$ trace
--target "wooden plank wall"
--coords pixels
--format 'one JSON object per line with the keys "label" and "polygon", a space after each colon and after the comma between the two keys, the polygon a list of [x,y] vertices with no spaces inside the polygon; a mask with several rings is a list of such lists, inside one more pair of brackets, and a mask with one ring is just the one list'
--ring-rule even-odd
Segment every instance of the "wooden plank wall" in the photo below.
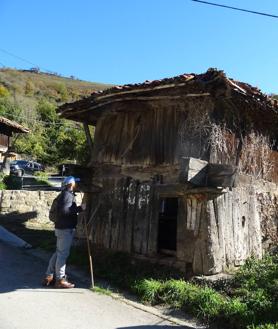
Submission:
{"label": "wooden plank wall", "polygon": [[206,204],[206,195],[196,194],[194,195],[190,195],[180,198],[179,209],[177,243],[177,257],[179,261],[183,261],[186,267],[192,267],[194,272],[199,273],[203,273],[203,268],[207,267],[205,264],[207,260],[207,237],[208,233],[207,228],[207,223],[205,214]]}
{"label": "wooden plank wall", "polygon": [[100,194],[91,194],[88,202],[90,206],[89,214],[87,215],[88,219],[100,203],[99,209],[93,221],[90,230],[93,242],[106,248],[122,251],[143,254],[152,254],[156,248],[157,233],[155,216],[153,216],[153,209],[156,202],[152,202],[153,196],[153,189],[150,183],[141,183],[138,181],[127,178],[118,180],[108,179],[105,182],[105,191]]}
{"label": "wooden plank wall", "polygon": [[[111,113],[100,118],[97,123],[95,134],[95,145],[93,157],[97,163],[108,163],[117,165],[132,164],[148,166],[162,164],[174,164],[179,163],[181,156],[188,156],[205,159],[208,159],[208,149],[206,139],[206,134],[199,125],[194,132],[193,122],[192,124],[194,110],[196,112],[198,108],[198,103],[186,102],[180,103],[168,103],[165,101],[162,103],[144,103],[144,105],[134,102],[130,102],[130,111],[126,107],[124,112]],[[207,101],[202,100],[203,107],[211,108],[212,104]],[[194,124],[199,121],[195,113],[194,120]],[[206,108],[202,109],[205,113]]]}
{"label": "wooden plank wall", "polygon": [[[261,208],[262,193],[258,194],[256,187],[249,185],[235,188],[223,194],[208,194],[208,193],[179,196],[176,263],[182,264],[181,269],[185,269],[188,265],[192,268],[194,273],[209,275],[224,271],[228,268],[241,265],[249,257],[253,255],[259,258],[263,255],[262,240],[262,220],[267,214],[267,207]],[[91,194],[88,203],[91,207],[90,214],[100,205],[90,229],[93,242],[105,248],[148,256],[157,256],[158,213],[159,209],[159,197],[164,195],[157,195],[155,187],[151,182],[140,182],[129,178],[117,180],[107,179],[104,184],[106,190],[99,194]],[[271,211],[272,221],[275,225],[277,212]]]}

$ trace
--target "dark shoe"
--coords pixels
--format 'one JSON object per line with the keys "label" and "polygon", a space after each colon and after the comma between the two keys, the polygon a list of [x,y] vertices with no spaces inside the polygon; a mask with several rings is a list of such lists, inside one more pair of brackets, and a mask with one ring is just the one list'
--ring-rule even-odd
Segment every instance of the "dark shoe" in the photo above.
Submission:
{"label": "dark shoe", "polygon": [[43,279],[42,284],[43,286],[47,286],[54,285],[55,281],[54,276],[52,275],[48,275]]}
{"label": "dark shoe", "polygon": [[57,280],[55,284],[55,288],[61,289],[68,288],[74,288],[75,286],[74,284],[69,282],[66,279],[62,278],[64,279]]}

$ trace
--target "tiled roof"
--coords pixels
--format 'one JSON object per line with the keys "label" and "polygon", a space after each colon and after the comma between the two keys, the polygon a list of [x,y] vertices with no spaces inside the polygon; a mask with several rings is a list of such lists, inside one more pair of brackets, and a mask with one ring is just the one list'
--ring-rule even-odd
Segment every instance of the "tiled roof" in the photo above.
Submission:
{"label": "tiled roof", "polygon": [[273,110],[278,112],[278,101],[261,92],[261,90],[247,83],[240,82],[227,77],[224,72],[216,69],[209,69],[206,73],[200,74],[191,73],[189,74],[184,74],[170,78],[161,79],[161,80],[146,81],[142,83],[128,84],[119,86],[115,86],[106,90],[93,92],[90,96],[73,103],[67,103],[61,106],[58,111],[61,115],[67,117],[67,113],[71,111],[76,112],[87,107],[91,107],[95,105],[102,104],[104,100],[116,99],[123,96],[130,95],[139,94],[147,91],[151,92],[157,90],[170,87],[176,87],[190,83],[210,84],[212,89],[215,82],[215,89],[218,89],[216,81],[222,81],[232,90],[249,98],[265,107],[271,108]]}
{"label": "tiled roof", "polygon": [[7,126],[11,131],[21,133],[28,133],[29,131],[29,129],[21,125],[14,121],[8,119],[4,117],[0,116],[0,124]]}

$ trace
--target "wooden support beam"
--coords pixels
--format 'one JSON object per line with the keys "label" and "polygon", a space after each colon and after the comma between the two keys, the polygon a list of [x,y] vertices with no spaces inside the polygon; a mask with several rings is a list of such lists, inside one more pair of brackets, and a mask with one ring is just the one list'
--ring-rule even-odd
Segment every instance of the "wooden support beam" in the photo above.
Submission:
{"label": "wooden support beam", "polygon": [[197,186],[218,187],[233,187],[236,175],[237,170],[236,166],[221,164],[213,164],[199,159],[191,158],[185,158],[185,157],[181,159],[181,171],[179,177],[179,183],[189,183],[193,184]]}
{"label": "wooden support beam", "polygon": [[237,171],[237,167],[231,165],[215,164],[210,164],[208,165],[207,174],[207,186],[216,187],[233,187],[234,185],[235,180]]}
{"label": "wooden support beam", "polygon": [[139,96],[125,97],[114,99],[100,103],[90,106],[84,109],[80,109],[72,110],[74,109],[67,110],[62,113],[62,116],[66,118],[69,117],[97,109],[103,107],[112,103],[114,103],[126,101],[156,101],[171,100],[175,101],[178,99],[183,99],[197,97],[206,97],[212,95],[209,93],[191,93],[189,94],[185,94],[181,96],[180,95],[172,96]]}
{"label": "wooden support beam", "polygon": [[198,194],[222,194],[227,192],[227,190],[223,188],[203,187],[193,187],[192,185],[188,184],[189,185],[181,184],[159,184],[155,186],[155,191],[161,196],[171,196],[175,197],[187,195]]}
{"label": "wooden support beam", "polygon": [[90,132],[89,127],[87,123],[83,123],[83,127],[85,132],[87,143],[91,153],[92,153],[93,149],[93,144],[92,137]]}

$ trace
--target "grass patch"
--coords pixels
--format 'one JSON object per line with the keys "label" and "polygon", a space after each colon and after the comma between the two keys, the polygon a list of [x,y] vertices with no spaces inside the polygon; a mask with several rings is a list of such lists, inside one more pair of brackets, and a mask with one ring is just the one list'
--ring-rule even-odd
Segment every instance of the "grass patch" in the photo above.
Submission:
{"label": "grass patch", "polygon": [[269,324],[256,325],[258,326],[252,325],[247,327],[247,329],[278,329],[278,323],[274,324],[273,324],[267,323]]}
{"label": "grass patch", "polygon": [[[278,321],[278,255],[266,256],[261,260],[250,259],[235,275],[234,279],[229,284],[227,294],[207,286],[196,284],[183,280],[182,274],[176,270],[147,262],[132,259],[129,255],[124,253],[106,252],[94,249],[94,269],[96,277],[105,279],[117,287],[126,289],[136,294],[142,302],[154,305],[159,304],[165,304],[171,307],[182,310],[208,323],[225,324],[226,328],[244,329],[248,326],[273,325]],[[89,268],[86,249],[83,250],[83,254],[76,248],[70,258],[74,263]]]}
{"label": "grass patch", "polygon": [[104,295],[106,295],[111,296],[113,292],[110,289],[101,287],[99,286],[95,286],[94,288],[90,288],[91,291]]}
{"label": "grass patch", "polygon": [[160,281],[152,279],[143,279],[134,284],[132,288],[141,298],[142,302],[147,302],[151,304],[157,304],[161,301],[160,298],[160,293],[162,289],[162,284]]}
{"label": "grass patch", "polygon": [[117,286],[125,288],[137,294],[144,303],[148,303],[153,305],[162,303],[184,311],[195,316],[200,319],[210,323],[225,324],[227,328],[245,328],[249,325],[260,325],[269,323],[274,325],[278,320],[278,291],[277,287],[278,277],[278,256],[267,256],[262,260],[250,259],[237,273],[228,290],[230,294],[225,294],[209,287],[197,285],[182,279],[182,274],[177,271],[156,265],[132,260],[128,255],[121,253],[106,253],[108,254],[96,255],[94,265],[96,276],[107,279],[111,283]]}
{"label": "grass patch", "polygon": [[225,300],[223,296],[209,287],[201,287],[182,280],[169,280],[165,281],[151,280],[144,280],[136,284],[136,293],[140,296],[142,301],[148,302],[152,304],[165,303],[175,308],[183,310],[203,320],[207,321],[216,317],[219,313]]}

